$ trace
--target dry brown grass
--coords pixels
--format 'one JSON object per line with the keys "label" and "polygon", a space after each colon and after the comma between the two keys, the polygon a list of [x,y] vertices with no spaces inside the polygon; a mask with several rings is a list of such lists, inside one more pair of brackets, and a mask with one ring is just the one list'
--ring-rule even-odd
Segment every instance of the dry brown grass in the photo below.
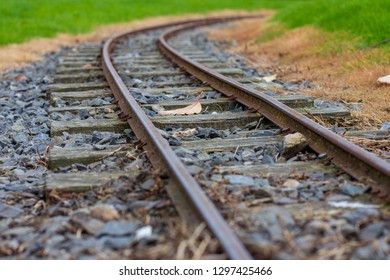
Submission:
{"label": "dry brown grass", "polygon": [[231,51],[242,53],[252,65],[261,70],[273,70],[281,80],[294,82],[310,80],[318,87],[304,91],[308,94],[328,100],[344,101],[348,103],[356,103],[362,105],[362,110],[353,112],[353,116],[368,128],[376,126],[385,121],[390,121],[390,87],[377,84],[377,78],[390,74],[390,53],[384,48],[359,49],[353,48],[353,42],[340,38],[335,35],[310,27],[301,28],[289,31],[268,42],[261,42],[257,39],[267,35],[267,31],[276,23],[269,23],[265,19],[243,21],[233,27],[222,30],[208,30],[211,38],[222,41],[236,40],[237,44],[231,47]]}

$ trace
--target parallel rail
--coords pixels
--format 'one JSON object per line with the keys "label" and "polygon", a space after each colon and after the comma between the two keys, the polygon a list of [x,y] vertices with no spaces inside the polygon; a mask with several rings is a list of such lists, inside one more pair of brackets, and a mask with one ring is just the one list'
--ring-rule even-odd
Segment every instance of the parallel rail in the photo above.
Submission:
{"label": "parallel rail", "polygon": [[329,159],[337,166],[353,177],[359,180],[375,186],[380,196],[390,200],[390,164],[384,160],[363,149],[317,123],[293,109],[270,97],[257,90],[247,86],[221,74],[216,71],[205,66],[184,55],[168,44],[167,40],[175,36],[184,31],[205,25],[205,23],[198,22],[190,25],[182,26],[170,31],[166,32],[160,36],[158,43],[160,50],[173,62],[200,80],[209,84],[209,86],[225,94],[231,99],[243,104],[250,108],[251,111],[258,112],[282,128],[302,133],[307,139],[311,148],[319,153],[326,153]]}
{"label": "parallel rail", "polygon": [[[118,74],[111,61],[110,54],[118,41],[125,37],[135,35],[140,33],[192,22],[180,22],[160,26],[146,28],[122,34],[108,40],[104,45],[102,53],[102,63],[103,71],[113,93],[118,101],[118,105],[121,109],[122,113],[121,117],[127,121],[134,131],[138,139],[144,143],[146,152],[154,167],[160,169],[167,171],[173,184],[168,191],[175,202],[181,203],[183,206],[178,208],[186,212],[181,215],[191,216],[190,219],[196,219],[200,222],[204,221],[216,237],[217,237],[228,256],[232,259],[252,259],[252,257],[223,218],[215,206],[205,194],[202,190],[200,186],[187,170],[185,166],[176,155],[167,142],[159,133],[153,124],[129,92],[126,86]],[[245,17],[231,17],[196,21],[204,24],[213,23],[244,18]]]}
{"label": "parallel rail", "polygon": [[257,111],[273,122],[281,127],[302,133],[307,139],[312,149],[319,153],[326,153],[333,163],[341,168],[354,177],[377,187],[383,197],[390,198],[390,164],[366,151],[316,123],[303,115],[276,100],[200,64],[179,52],[168,44],[168,39],[182,32],[199,26],[231,20],[249,18],[246,16],[205,19],[174,23],[141,29],[121,34],[106,41],[102,53],[102,68],[109,85],[117,100],[121,111],[120,117],[128,122],[139,140],[144,144],[144,148],[154,167],[168,173],[170,180],[167,191],[178,206],[179,213],[195,224],[205,222],[211,231],[218,239],[230,259],[253,259],[250,254],[223,218],[215,206],[205,194],[198,183],[191,175],[166,141],[161,135],[130,93],[113,65],[110,55],[117,43],[127,37],[154,30],[177,27],[164,33],[160,38],[158,44],[161,51],[171,60],[189,73],[201,80],[206,82],[212,87],[228,96],[230,100],[235,100],[247,106],[253,111]]}

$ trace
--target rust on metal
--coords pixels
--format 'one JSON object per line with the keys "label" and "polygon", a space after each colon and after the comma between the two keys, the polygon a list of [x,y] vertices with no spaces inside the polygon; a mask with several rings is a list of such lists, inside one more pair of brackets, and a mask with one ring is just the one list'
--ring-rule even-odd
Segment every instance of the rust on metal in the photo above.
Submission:
{"label": "rust on metal", "polygon": [[319,153],[327,153],[332,162],[341,168],[353,177],[362,181],[370,184],[380,192],[380,196],[390,200],[390,164],[384,160],[379,158],[333,132],[313,121],[295,110],[268,96],[257,90],[251,88],[219,73],[185,56],[168,44],[168,39],[184,31],[207,24],[200,22],[188,25],[179,27],[166,32],[160,36],[158,43],[160,49],[171,61],[202,81],[207,83],[212,87],[228,96],[231,101],[233,97],[239,102],[258,111],[267,118],[282,128],[302,133],[308,140],[312,149]]}
{"label": "rust on metal", "polygon": [[208,23],[214,23],[222,21],[245,18],[241,16],[239,17],[221,18],[205,20],[205,19],[186,22],[180,22],[140,29],[134,31],[121,34],[106,41],[102,51],[102,66],[104,74],[117,100],[122,112],[130,117],[127,121],[140,141],[145,144],[144,148],[153,165],[157,169],[167,170],[170,178],[168,189],[169,194],[176,204],[181,202],[181,206],[178,207],[179,212],[184,211],[184,215],[199,222],[205,222],[214,235],[217,237],[229,258],[234,259],[252,259],[252,257],[226,222],[218,211],[215,206],[204,193],[199,185],[187,170],[185,166],[176,155],[167,142],[159,133],[150,120],[129,92],[126,86],[118,74],[112,63],[110,56],[113,49],[118,42],[128,36],[136,35],[140,33],[173,26],[197,22]]}

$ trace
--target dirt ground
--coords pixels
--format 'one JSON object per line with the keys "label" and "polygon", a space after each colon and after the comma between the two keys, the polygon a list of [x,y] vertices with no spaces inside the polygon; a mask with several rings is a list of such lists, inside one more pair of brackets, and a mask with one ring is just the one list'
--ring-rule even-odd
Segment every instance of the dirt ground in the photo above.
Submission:
{"label": "dirt ground", "polygon": [[[373,46],[372,48],[358,49],[349,41],[335,40],[335,35],[312,27],[305,27],[283,32],[283,27],[275,27],[276,23],[268,22],[265,18],[261,20],[250,20],[242,21],[227,29],[218,31],[210,29],[208,33],[212,39],[228,42],[236,41],[228,50],[240,53],[252,65],[261,70],[270,70],[277,74],[278,79],[291,82],[310,81],[316,86],[311,89],[306,89],[302,91],[313,96],[328,100],[340,101],[361,107],[361,110],[353,110],[352,114],[354,117],[350,124],[357,128],[368,129],[378,127],[384,122],[390,121],[390,86],[381,85],[376,81],[380,77],[390,74],[390,53],[386,49]],[[270,30],[282,30],[282,35],[262,43],[261,36],[268,36]]]}

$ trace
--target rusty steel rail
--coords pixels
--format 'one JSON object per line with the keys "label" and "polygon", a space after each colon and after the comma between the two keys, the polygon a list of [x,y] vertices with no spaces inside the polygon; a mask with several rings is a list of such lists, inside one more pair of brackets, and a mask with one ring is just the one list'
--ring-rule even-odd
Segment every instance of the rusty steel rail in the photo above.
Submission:
{"label": "rusty steel rail", "polygon": [[208,24],[200,22],[176,28],[161,35],[158,42],[159,48],[171,61],[179,66],[189,73],[201,80],[208,83],[211,87],[227,95],[230,100],[235,100],[249,107],[250,111],[257,111],[282,128],[285,128],[302,133],[307,139],[311,148],[319,153],[326,153],[329,159],[336,165],[355,178],[372,185],[382,198],[390,200],[390,164],[384,160],[378,157],[322,126],[293,109],[270,97],[257,90],[251,88],[219,73],[191,59],[169,45],[168,40],[173,37],[184,31]]}
{"label": "rusty steel rail", "polygon": [[112,51],[117,43],[126,37],[136,35],[141,33],[174,26],[197,22],[202,24],[215,23],[230,20],[245,18],[245,16],[233,17],[195,20],[186,22],[179,22],[140,29],[133,31],[124,33],[107,40],[104,45],[102,52],[102,66],[104,74],[115,97],[121,110],[120,118],[128,122],[139,140],[145,144],[144,148],[154,167],[168,172],[170,180],[168,187],[168,192],[175,204],[179,202],[178,211],[183,215],[190,219],[195,219],[199,222],[205,222],[211,231],[219,241],[230,259],[253,259],[250,254],[221,215],[215,206],[202,190],[200,186],[190,174],[187,170],[185,166],[176,155],[167,142],[161,135],[130,93],[114,67],[110,57]]}

